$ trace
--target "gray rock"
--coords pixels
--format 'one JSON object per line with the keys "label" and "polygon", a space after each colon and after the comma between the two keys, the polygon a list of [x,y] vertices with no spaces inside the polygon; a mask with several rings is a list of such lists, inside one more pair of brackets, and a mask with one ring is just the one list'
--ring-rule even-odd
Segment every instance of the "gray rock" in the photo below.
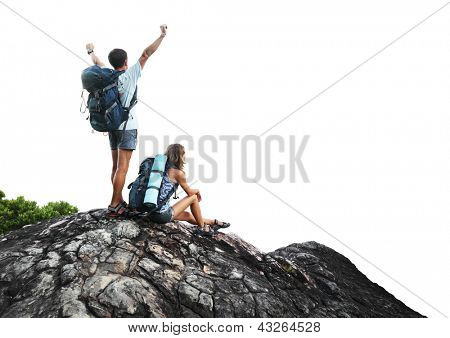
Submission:
{"label": "gray rock", "polygon": [[106,287],[103,292],[99,295],[98,299],[100,303],[132,315],[136,313],[139,303],[137,299],[133,295],[135,290],[136,291],[143,288],[141,284],[135,280],[127,277],[121,277]]}
{"label": "gray rock", "polygon": [[200,293],[198,300],[198,304],[197,309],[198,307],[198,312],[204,317],[212,317],[213,315],[212,310],[213,312],[213,300],[210,294]]}
{"label": "gray rock", "polygon": [[422,317],[378,285],[367,279],[348,259],[326,246],[313,242],[293,244],[270,253],[264,253],[234,234],[217,233],[212,239],[193,235],[193,226],[178,222],[162,225],[150,223],[145,217],[123,220],[105,218],[105,209],[99,209],[33,225],[4,234],[0,241],[0,317],[281,317]]}
{"label": "gray rock", "polygon": [[108,274],[104,275],[95,275],[91,277],[87,278],[83,285],[82,292],[83,297],[88,298],[92,298],[96,299],[106,288],[110,284],[119,278],[120,278],[120,275],[114,274]]}
{"label": "gray rock", "polygon": [[38,262],[36,266],[36,270],[40,271],[41,270],[53,268],[57,268],[59,266],[59,262],[60,258],[59,254],[53,251],[47,253],[47,258],[42,260]]}
{"label": "gray rock", "polygon": [[214,292],[214,285],[213,281],[207,278],[198,275],[190,274],[186,276],[185,280],[188,284],[201,291],[208,294],[213,294]]}
{"label": "gray rock", "polygon": [[79,248],[78,252],[78,256],[81,260],[88,261],[92,261],[94,257],[95,257],[100,253],[101,249],[101,247],[92,245],[93,244],[87,243],[86,243]]}
{"label": "gray rock", "polygon": [[185,306],[189,308],[195,307],[195,304],[198,303],[200,292],[199,290],[195,288],[184,282],[182,283],[181,283],[179,287],[178,292],[180,299],[180,303]]}
{"label": "gray rock", "polygon": [[132,239],[136,237],[140,234],[140,229],[138,225],[135,222],[126,220],[118,223],[114,225],[111,229],[112,234],[113,234],[118,237]]}
{"label": "gray rock", "polygon": [[69,317],[84,318],[88,318],[93,317],[87,313],[86,305],[81,301],[77,300],[73,300],[66,303],[62,306],[62,317]]}
{"label": "gray rock", "polygon": [[68,264],[64,265],[61,269],[61,274],[60,276],[61,284],[64,285],[69,283],[77,277],[80,273],[78,269],[76,268],[76,264],[72,263],[73,264]]}
{"label": "gray rock", "polygon": [[111,318],[112,316],[111,312],[109,311],[108,307],[105,306],[97,302],[96,300],[90,299],[89,301],[88,299],[87,305],[88,309],[97,317],[104,318]]}
{"label": "gray rock", "polygon": [[76,252],[82,243],[84,241],[80,240],[74,240],[72,241],[64,247],[63,252]]}

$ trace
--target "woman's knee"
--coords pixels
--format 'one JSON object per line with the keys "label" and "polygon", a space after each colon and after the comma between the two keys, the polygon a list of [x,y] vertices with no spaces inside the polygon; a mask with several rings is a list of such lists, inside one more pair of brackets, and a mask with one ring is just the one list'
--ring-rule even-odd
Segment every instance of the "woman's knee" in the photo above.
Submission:
{"label": "woman's knee", "polygon": [[191,197],[190,195],[191,203],[197,203],[199,202],[198,197],[197,195],[192,195]]}

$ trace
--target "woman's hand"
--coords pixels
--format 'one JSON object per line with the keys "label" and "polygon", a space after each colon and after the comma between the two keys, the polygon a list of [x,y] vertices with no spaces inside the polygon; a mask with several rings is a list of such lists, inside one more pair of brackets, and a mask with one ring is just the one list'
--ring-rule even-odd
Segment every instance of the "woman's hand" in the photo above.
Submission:
{"label": "woman's hand", "polygon": [[199,194],[201,192],[197,189],[190,189],[189,194],[187,195],[191,196]]}
{"label": "woman's hand", "polygon": [[189,196],[193,196],[196,195],[198,199],[199,203],[201,201],[202,197],[199,190],[197,189],[190,189],[189,194]]}

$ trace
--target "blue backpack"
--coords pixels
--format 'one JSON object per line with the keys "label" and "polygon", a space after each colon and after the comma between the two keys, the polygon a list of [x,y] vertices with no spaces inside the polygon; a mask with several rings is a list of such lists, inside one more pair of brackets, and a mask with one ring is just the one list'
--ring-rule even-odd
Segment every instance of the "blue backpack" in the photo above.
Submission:
{"label": "blue backpack", "polygon": [[129,107],[122,106],[119,95],[118,88],[118,77],[124,72],[100,67],[95,65],[89,67],[82,72],[81,77],[83,89],[87,90],[89,94],[86,106],[89,111],[90,117],[90,122],[93,129],[100,132],[107,132],[117,130],[120,125],[125,122],[123,130],[125,130],[131,108],[137,103],[137,87],[135,91]]}
{"label": "blue backpack", "polygon": [[[153,158],[151,157],[144,159],[140,165],[139,174],[135,181],[128,186],[128,189],[131,189],[129,195],[129,205],[131,209],[141,212],[150,212],[154,211],[165,203],[169,199],[172,192],[167,189],[175,189],[174,193],[175,193],[174,199],[178,198],[176,194],[176,187],[171,186],[165,186],[163,182],[167,182],[167,170],[173,166],[167,161],[167,156],[159,154]],[[163,179],[166,175],[166,180]]]}

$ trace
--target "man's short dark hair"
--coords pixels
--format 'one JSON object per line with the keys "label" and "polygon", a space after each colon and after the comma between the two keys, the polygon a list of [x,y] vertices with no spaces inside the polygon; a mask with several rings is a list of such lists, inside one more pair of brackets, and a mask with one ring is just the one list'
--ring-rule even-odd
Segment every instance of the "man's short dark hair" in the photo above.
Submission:
{"label": "man's short dark hair", "polygon": [[127,59],[127,54],[125,50],[121,49],[114,49],[108,54],[108,59],[112,67],[115,69],[122,67]]}

